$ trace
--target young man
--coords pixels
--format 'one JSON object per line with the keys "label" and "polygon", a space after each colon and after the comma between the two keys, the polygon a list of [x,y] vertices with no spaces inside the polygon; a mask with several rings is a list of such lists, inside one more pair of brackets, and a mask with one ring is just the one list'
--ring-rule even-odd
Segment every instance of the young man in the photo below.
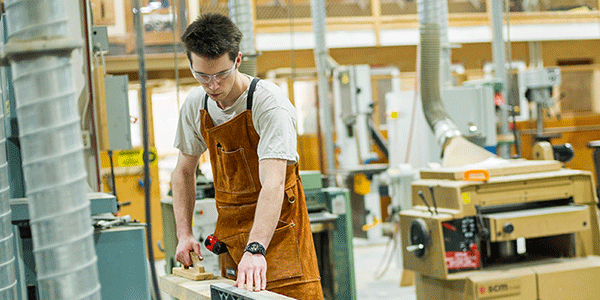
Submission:
{"label": "young man", "polygon": [[195,172],[200,155],[208,148],[214,180],[218,217],[214,237],[226,244],[228,252],[221,255],[222,275],[236,281],[236,286],[256,291],[265,289],[299,299],[323,299],[315,252],[302,185],[298,173],[298,155],[296,149],[296,111],[286,96],[275,84],[247,76],[238,71],[242,57],[239,47],[242,34],[229,18],[215,14],[204,14],[188,26],[182,38],[187,50],[192,73],[202,86],[193,90],[182,106],[174,145],[180,152],[173,176],[173,204],[176,221],[178,242],[176,260],[187,266],[191,264],[189,253],[193,251],[200,256],[200,245],[192,235],[191,222],[195,200]]}

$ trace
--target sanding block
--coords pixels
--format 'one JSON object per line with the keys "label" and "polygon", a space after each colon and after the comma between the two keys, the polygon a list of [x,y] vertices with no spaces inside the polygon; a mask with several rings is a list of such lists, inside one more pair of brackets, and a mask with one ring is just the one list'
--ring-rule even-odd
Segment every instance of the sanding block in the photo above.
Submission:
{"label": "sanding block", "polygon": [[190,252],[190,256],[193,263],[193,267],[177,267],[172,269],[172,274],[192,280],[197,281],[203,280],[207,280],[211,279],[215,277],[212,273],[205,272],[205,269],[200,262],[198,255],[194,252]]}

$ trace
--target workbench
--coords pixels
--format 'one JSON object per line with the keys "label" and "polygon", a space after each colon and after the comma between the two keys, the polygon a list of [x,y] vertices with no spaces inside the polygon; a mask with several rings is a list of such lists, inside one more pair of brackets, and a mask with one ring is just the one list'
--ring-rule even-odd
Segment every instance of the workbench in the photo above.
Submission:
{"label": "workbench", "polygon": [[159,284],[160,290],[180,300],[211,300],[211,284],[217,286],[222,289],[224,288],[233,291],[237,294],[237,298],[230,298],[233,299],[248,299],[265,300],[269,299],[278,300],[289,300],[293,298],[267,291],[253,292],[249,292],[245,290],[233,287],[235,281],[221,277],[215,277],[215,279],[210,280],[194,281],[173,275],[166,275],[159,278]]}

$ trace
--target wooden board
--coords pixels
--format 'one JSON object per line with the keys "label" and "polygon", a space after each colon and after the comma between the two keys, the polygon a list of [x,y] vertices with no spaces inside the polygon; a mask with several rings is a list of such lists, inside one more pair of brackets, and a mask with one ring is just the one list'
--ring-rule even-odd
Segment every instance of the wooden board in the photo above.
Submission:
{"label": "wooden board", "polygon": [[[199,272],[196,270],[191,268],[187,269],[186,269],[182,267],[177,267],[172,269],[173,276],[174,275],[175,275],[196,281],[202,280],[206,280],[211,279],[215,277],[212,273],[204,272]],[[201,269],[204,271],[204,268]]]}
{"label": "wooden board", "polygon": [[210,289],[210,284],[220,282],[226,282],[233,285],[236,282],[222,277],[216,277],[210,280],[194,281],[174,275],[167,275],[159,278],[159,286],[161,291],[181,300],[211,300]]}
{"label": "wooden board", "polygon": [[193,263],[193,267],[180,267],[172,268],[172,274],[196,281],[203,280],[211,279],[215,276],[211,273],[205,272],[204,266],[202,265],[198,256],[195,252],[190,252],[190,257]]}
{"label": "wooden board", "polygon": [[556,171],[562,168],[561,162],[555,161],[542,161],[520,160],[511,160],[491,159],[480,163],[448,168],[443,168],[435,170],[422,170],[420,173],[421,179],[436,179],[459,180],[463,180],[465,171],[472,170],[484,170],[488,171],[490,177],[503,176],[530,173]]}
{"label": "wooden board", "polygon": [[450,141],[443,150],[443,156],[442,167],[457,167],[469,164],[479,163],[493,157],[497,157],[497,156],[460,136],[451,139]]}
{"label": "wooden board", "polygon": [[[160,290],[180,300],[211,300],[210,287],[211,284],[220,283],[225,283],[233,286],[235,281],[221,277],[216,277],[210,280],[196,281],[189,280],[175,275],[167,275],[159,278],[159,284]],[[288,300],[292,298],[268,291],[252,292],[252,293],[264,299],[283,300]],[[242,292],[245,290],[238,289]]]}

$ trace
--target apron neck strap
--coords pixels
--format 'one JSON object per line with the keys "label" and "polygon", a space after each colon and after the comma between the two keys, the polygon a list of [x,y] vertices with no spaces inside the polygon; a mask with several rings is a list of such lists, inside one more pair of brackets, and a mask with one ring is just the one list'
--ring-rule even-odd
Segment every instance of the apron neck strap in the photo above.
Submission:
{"label": "apron neck strap", "polygon": [[253,78],[250,84],[250,85],[247,97],[247,110],[251,110],[252,106],[253,98],[253,94],[255,90],[257,83],[260,79],[256,78]]}

